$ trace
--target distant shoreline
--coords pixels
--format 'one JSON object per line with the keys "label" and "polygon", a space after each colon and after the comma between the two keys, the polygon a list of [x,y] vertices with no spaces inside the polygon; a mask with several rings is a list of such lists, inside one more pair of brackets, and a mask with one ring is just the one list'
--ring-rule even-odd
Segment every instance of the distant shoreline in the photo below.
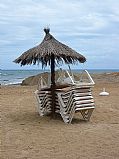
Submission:
{"label": "distant shoreline", "polygon": [[[95,69],[85,68],[83,69],[72,69],[72,71],[76,71],[74,70],[79,71],[77,70],[81,71],[87,69],[85,70],[92,71],[111,71],[115,72],[115,71],[119,72],[119,68],[113,68],[107,69],[109,68],[99,69]],[[39,71],[43,72],[48,71],[49,73],[50,69],[0,69],[0,71]],[[62,65],[61,67],[57,68],[59,67],[56,67],[56,70],[60,68],[62,68]],[[68,69],[68,67],[65,68],[64,66],[64,69]]]}
{"label": "distant shoreline", "polygon": [[[119,72],[109,72],[105,73],[107,72],[101,73],[93,73],[95,72],[91,73],[90,74],[95,82],[96,83],[119,83]],[[18,82],[12,82],[4,84],[1,84],[1,86],[15,86],[22,85],[26,85],[30,86],[37,85],[39,79],[41,75],[41,73],[34,75],[26,77],[27,78],[21,79],[20,80],[22,81]],[[42,73],[42,77],[46,79],[47,79],[48,71],[47,73],[43,74],[45,73]],[[82,74],[75,72],[74,71],[74,76],[75,74],[78,78],[79,79],[80,79],[80,75]],[[10,81],[5,81],[8,82]]]}
{"label": "distant shoreline", "polygon": [[[48,70],[0,70],[0,84],[3,85],[20,85],[23,81],[24,80],[29,77],[38,75],[39,74],[46,72],[51,72]],[[118,72],[119,72],[119,69],[102,69],[94,70],[96,69],[89,70],[88,68],[88,72],[93,76],[102,74],[107,75],[109,76],[112,72],[112,74]],[[84,70],[78,69],[73,69],[72,72],[77,74],[82,72]],[[105,76],[104,77],[105,79]]]}

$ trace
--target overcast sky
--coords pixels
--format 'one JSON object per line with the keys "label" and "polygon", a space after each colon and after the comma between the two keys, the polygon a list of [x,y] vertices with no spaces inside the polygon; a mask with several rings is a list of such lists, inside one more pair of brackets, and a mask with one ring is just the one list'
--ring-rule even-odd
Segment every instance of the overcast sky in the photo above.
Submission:
{"label": "overcast sky", "polygon": [[[119,69],[119,0],[57,0],[0,0],[0,69],[21,69],[19,65],[12,62],[13,60],[22,54],[22,53],[30,48],[35,46],[41,42],[44,36],[43,28],[49,25],[52,34],[56,39],[65,44],[71,47],[78,52],[82,54],[87,58],[87,62],[84,64],[80,64],[77,66],[73,66],[73,68],[78,68],[97,69],[107,68],[105,69],[115,68]],[[22,69],[33,68],[42,68],[37,66],[33,67],[25,66]]]}

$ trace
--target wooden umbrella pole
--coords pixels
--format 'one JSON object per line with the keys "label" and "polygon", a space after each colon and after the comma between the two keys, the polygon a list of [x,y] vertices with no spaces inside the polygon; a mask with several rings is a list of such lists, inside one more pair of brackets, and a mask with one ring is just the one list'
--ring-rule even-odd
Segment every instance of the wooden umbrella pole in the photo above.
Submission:
{"label": "wooden umbrella pole", "polygon": [[52,107],[52,116],[54,119],[55,115],[55,58],[53,53],[51,56],[51,89],[52,103],[51,101]]}

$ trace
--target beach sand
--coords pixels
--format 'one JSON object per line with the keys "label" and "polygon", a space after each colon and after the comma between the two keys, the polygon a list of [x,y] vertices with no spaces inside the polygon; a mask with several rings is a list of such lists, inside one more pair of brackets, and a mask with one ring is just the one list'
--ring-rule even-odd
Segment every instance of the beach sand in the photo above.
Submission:
{"label": "beach sand", "polygon": [[[96,107],[89,122],[85,122],[81,120],[80,113],[76,114],[72,124],[65,124],[62,119],[58,117],[54,120],[49,117],[40,117],[37,112],[37,102],[34,95],[34,92],[36,88],[35,86],[1,86],[0,90],[1,128],[0,132],[1,140],[1,159],[119,159],[119,83],[110,83],[97,83],[93,89],[93,93],[95,101]],[[103,86],[111,94],[108,96],[99,96],[99,94],[102,90]]]}

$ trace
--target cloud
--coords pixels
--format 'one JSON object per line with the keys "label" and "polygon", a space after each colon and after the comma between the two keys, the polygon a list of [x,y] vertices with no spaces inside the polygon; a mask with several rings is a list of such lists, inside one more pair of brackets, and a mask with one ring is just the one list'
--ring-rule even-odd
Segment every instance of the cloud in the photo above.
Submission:
{"label": "cloud", "polygon": [[[78,51],[81,52],[90,59],[99,60],[99,55],[103,61],[108,57],[109,61],[107,65],[110,67],[111,57],[114,58],[112,55],[116,54],[117,55],[119,47],[118,48],[119,36],[119,1],[117,0],[107,0],[103,1],[89,0],[59,0],[61,1],[53,0],[22,0],[18,1],[10,0],[1,0],[0,7],[0,38],[1,36],[0,45],[0,50],[1,58],[4,58],[4,54],[8,56],[8,61],[13,57],[17,57],[22,52],[37,44],[42,41],[43,37],[44,37],[43,28],[48,25],[51,29],[51,33],[60,41],[69,45]],[[96,67],[96,65],[90,64],[90,67]],[[115,63],[115,67],[119,67],[117,63]],[[4,60],[2,60],[2,64],[4,67]],[[11,65],[11,68],[13,64],[9,62],[9,65]],[[100,64],[100,68],[104,66]]]}

